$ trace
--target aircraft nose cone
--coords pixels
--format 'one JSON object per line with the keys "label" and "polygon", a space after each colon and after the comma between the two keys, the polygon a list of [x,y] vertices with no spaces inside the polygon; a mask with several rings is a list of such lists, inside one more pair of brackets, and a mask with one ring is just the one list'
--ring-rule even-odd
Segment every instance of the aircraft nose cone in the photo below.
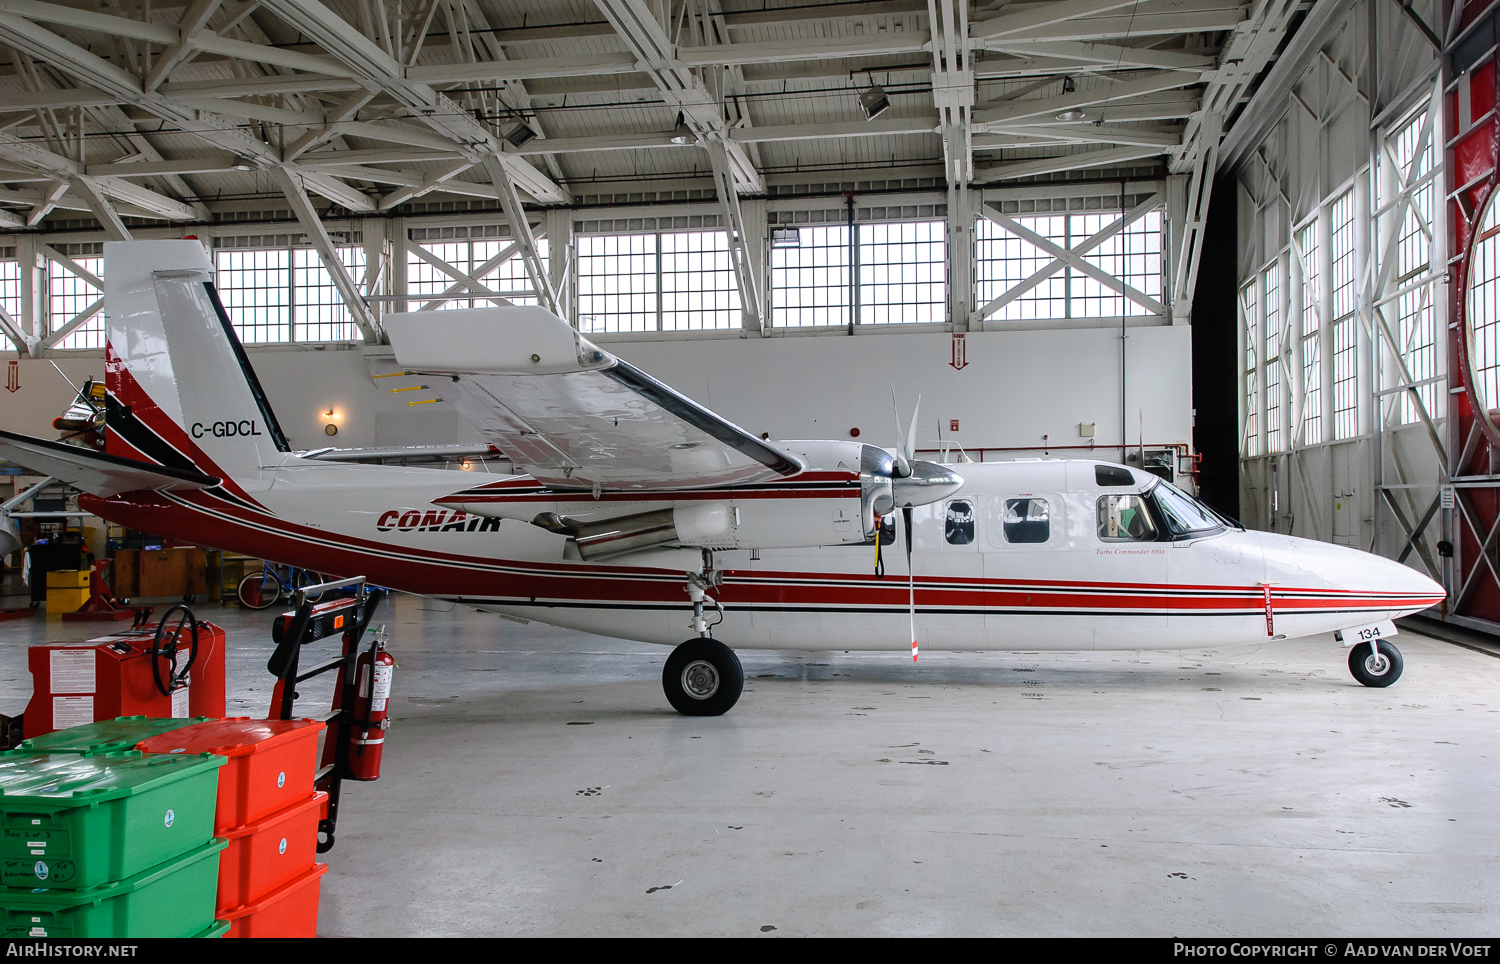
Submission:
{"label": "aircraft nose cone", "polygon": [[1436,601],[1446,596],[1446,591],[1442,585],[1416,569],[1388,559],[1391,590],[1393,593],[1419,595],[1428,597]]}

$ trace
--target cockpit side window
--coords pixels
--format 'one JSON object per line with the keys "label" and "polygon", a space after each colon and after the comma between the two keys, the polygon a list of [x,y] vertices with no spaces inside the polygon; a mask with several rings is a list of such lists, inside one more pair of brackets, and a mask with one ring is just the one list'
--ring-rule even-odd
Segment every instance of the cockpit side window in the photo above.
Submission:
{"label": "cockpit side window", "polygon": [[1156,527],[1152,521],[1144,497],[1134,494],[1102,495],[1097,502],[1098,537],[1105,542],[1133,542],[1152,541],[1156,539]]}
{"label": "cockpit side window", "polygon": [[967,500],[954,500],[947,504],[945,519],[945,541],[951,545],[969,545],[973,543],[975,535],[975,515],[973,503]]}
{"label": "cockpit side window", "polygon": [[1174,537],[1193,535],[1198,536],[1211,534],[1222,531],[1223,527],[1209,510],[1199,504],[1190,496],[1168,483],[1160,482],[1147,493],[1153,499],[1170,534]]}
{"label": "cockpit side window", "polygon": [[1124,486],[1133,486],[1137,484],[1135,478],[1130,470],[1119,466],[1100,464],[1095,464],[1095,483],[1101,487]]}

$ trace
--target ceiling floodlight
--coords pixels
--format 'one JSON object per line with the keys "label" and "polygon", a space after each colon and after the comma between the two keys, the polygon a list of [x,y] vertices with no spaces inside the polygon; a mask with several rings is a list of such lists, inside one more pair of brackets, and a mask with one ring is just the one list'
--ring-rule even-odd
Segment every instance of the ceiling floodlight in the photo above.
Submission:
{"label": "ceiling floodlight", "polygon": [[1081,109],[1075,108],[1061,112],[1056,115],[1056,120],[1070,122],[1083,120],[1086,116],[1086,112]]}
{"label": "ceiling floodlight", "polygon": [[236,159],[232,166],[233,170],[241,172],[250,172],[253,168],[252,164],[249,161],[242,159]]}
{"label": "ceiling floodlight", "polygon": [[1074,79],[1070,76],[1065,76],[1063,79],[1062,93],[1072,93],[1076,91],[1076,85]]}
{"label": "ceiling floodlight", "polygon": [[868,120],[873,120],[891,107],[889,98],[884,88],[876,84],[859,94],[860,104]]}
{"label": "ceiling floodlight", "polygon": [[537,137],[537,133],[526,123],[520,123],[505,135],[506,141],[516,148],[520,148]]}
{"label": "ceiling floodlight", "polygon": [[671,142],[676,145],[687,145],[692,143],[695,139],[694,135],[692,131],[685,122],[685,116],[680,112],[677,117],[673,133],[671,137]]}
{"label": "ceiling floodlight", "polygon": [[774,228],[772,232],[772,248],[800,248],[800,230],[795,227],[785,227],[783,228]]}

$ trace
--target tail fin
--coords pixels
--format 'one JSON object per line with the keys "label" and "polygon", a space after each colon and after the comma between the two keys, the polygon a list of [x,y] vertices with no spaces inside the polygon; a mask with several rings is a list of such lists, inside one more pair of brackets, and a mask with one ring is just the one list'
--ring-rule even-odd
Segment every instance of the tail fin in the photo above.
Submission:
{"label": "tail fin", "polygon": [[290,448],[213,286],[211,264],[201,244],[192,240],[106,242],[104,279],[108,321],[107,366],[107,453],[183,469],[192,469],[228,480],[259,477],[262,467],[276,464]]}

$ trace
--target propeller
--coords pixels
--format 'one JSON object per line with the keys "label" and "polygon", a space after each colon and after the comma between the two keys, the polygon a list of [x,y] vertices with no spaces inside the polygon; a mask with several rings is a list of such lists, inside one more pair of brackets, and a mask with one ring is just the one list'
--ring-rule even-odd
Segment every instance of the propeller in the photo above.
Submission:
{"label": "propeller", "polygon": [[902,513],[904,524],[909,585],[909,627],[911,639],[913,663],[918,660],[918,644],[915,632],[914,570],[912,564],[912,548],[913,510],[911,506],[903,506]]}
{"label": "propeller", "polygon": [[904,444],[902,444],[902,429],[895,389],[892,385],[893,413],[896,431],[896,446],[894,476],[898,478],[909,478],[912,474],[911,462],[914,456],[918,418],[920,409],[921,395],[919,394]]}
{"label": "propeller", "polygon": [[[893,478],[903,479],[912,478],[917,428],[921,397],[919,393],[903,446],[899,408],[894,387],[892,385],[893,411],[895,421],[897,442],[894,466],[892,472]],[[913,525],[913,506],[909,500],[901,507],[904,528],[909,590],[909,627],[912,644],[912,656],[915,663],[918,658],[918,644],[915,631],[915,592],[912,539]]]}

